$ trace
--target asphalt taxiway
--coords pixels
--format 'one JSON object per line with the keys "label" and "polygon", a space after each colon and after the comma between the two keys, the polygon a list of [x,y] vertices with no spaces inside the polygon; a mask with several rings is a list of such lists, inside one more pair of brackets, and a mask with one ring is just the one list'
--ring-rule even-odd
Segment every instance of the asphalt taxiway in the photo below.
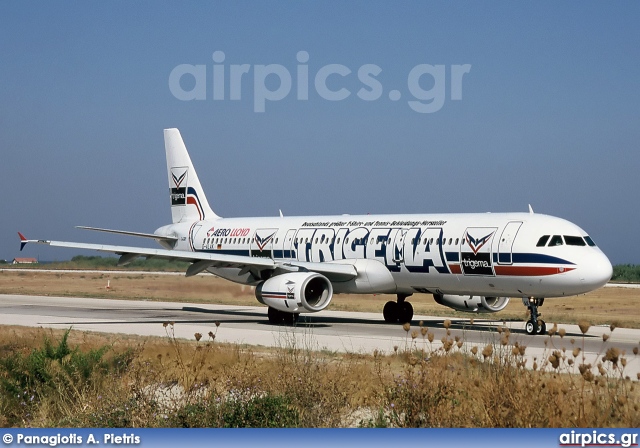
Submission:
{"label": "asphalt taxiway", "polygon": [[[149,336],[167,336],[164,322],[173,322],[176,337],[194,340],[194,333],[206,334],[216,328],[215,323],[220,322],[215,341],[277,347],[296,347],[308,349],[371,354],[375,350],[385,353],[414,348],[424,348],[429,352],[442,346],[441,339],[446,336],[445,318],[415,315],[409,333],[399,325],[386,324],[379,313],[327,311],[303,316],[295,327],[275,326],[268,323],[266,307],[219,305],[46,296],[0,295],[0,325],[12,325],[81,330]],[[509,347],[516,342],[526,347],[527,366],[532,367],[535,358],[538,366],[542,366],[554,350],[559,350],[570,359],[575,346],[583,350],[573,366],[583,362],[591,363],[595,367],[609,348],[616,347],[627,360],[627,366],[621,371],[604,362],[614,376],[628,376],[635,381],[640,370],[640,356],[633,354],[633,349],[640,346],[640,330],[618,328],[613,331],[604,326],[593,326],[584,337],[577,325],[561,324],[557,326],[567,333],[563,336],[528,336],[521,321],[503,321],[497,316],[493,319],[475,318],[472,325],[469,319],[450,318],[450,337],[463,340],[463,351],[477,345],[480,352],[488,344],[495,344],[495,353],[501,349],[501,336],[496,329],[504,325],[510,329]],[[418,325],[420,321],[435,335],[432,344],[421,335]],[[412,338],[412,331],[417,329],[417,338]],[[603,335],[609,335],[607,342],[603,341]]]}

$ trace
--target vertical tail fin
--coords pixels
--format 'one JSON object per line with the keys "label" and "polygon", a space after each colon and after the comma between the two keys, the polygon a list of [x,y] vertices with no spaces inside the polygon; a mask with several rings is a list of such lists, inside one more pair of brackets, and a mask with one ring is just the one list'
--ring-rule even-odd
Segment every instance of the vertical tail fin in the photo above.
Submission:
{"label": "vertical tail fin", "polygon": [[173,223],[219,218],[211,209],[207,200],[180,133],[178,129],[164,129],[164,135],[171,203],[172,219]]}

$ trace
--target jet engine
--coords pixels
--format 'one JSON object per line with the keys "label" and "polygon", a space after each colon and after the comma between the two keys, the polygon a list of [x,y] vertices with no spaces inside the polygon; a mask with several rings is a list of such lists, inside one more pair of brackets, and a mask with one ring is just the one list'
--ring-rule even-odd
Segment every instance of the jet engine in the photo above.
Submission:
{"label": "jet engine", "polygon": [[509,302],[509,297],[491,297],[466,295],[434,294],[434,298],[437,303],[459,311],[481,313],[493,313],[503,310]]}
{"label": "jet engine", "polygon": [[331,282],[321,274],[309,272],[295,272],[274,276],[257,286],[255,292],[257,300],[263,304],[281,311],[289,313],[308,313],[321,311],[329,305],[333,295],[333,288]]}

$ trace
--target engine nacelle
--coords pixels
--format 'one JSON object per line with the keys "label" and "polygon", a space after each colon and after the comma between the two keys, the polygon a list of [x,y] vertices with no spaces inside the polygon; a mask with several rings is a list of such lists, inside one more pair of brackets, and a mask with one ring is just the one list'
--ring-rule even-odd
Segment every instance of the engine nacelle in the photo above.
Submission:
{"label": "engine nacelle", "polygon": [[493,313],[503,310],[509,302],[509,297],[489,297],[481,296],[438,294],[434,294],[434,298],[437,303],[448,307],[458,311],[481,313]]}
{"label": "engine nacelle", "polygon": [[331,282],[321,274],[309,272],[295,272],[275,276],[270,278],[256,287],[255,293],[258,301],[263,304],[284,312],[293,313],[308,313],[321,311],[329,305],[333,295],[333,288]]}

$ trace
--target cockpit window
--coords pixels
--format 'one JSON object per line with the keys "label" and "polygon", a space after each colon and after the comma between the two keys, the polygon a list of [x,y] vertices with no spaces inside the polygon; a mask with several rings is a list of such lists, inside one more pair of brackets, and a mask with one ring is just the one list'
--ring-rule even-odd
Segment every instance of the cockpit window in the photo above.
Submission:
{"label": "cockpit window", "polygon": [[588,245],[592,247],[596,246],[596,245],[593,240],[592,240],[590,236],[585,236],[584,239]]}
{"label": "cockpit window", "polygon": [[549,239],[550,237],[550,235],[545,235],[541,237],[540,238],[535,246],[539,247],[544,247]]}
{"label": "cockpit window", "polygon": [[549,243],[549,246],[558,246],[563,245],[563,243],[562,236],[558,235],[554,235],[551,239]]}
{"label": "cockpit window", "polygon": [[581,236],[570,236],[564,235],[564,239],[566,244],[568,245],[575,246],[585,246],[586,244],[585,242]]}

